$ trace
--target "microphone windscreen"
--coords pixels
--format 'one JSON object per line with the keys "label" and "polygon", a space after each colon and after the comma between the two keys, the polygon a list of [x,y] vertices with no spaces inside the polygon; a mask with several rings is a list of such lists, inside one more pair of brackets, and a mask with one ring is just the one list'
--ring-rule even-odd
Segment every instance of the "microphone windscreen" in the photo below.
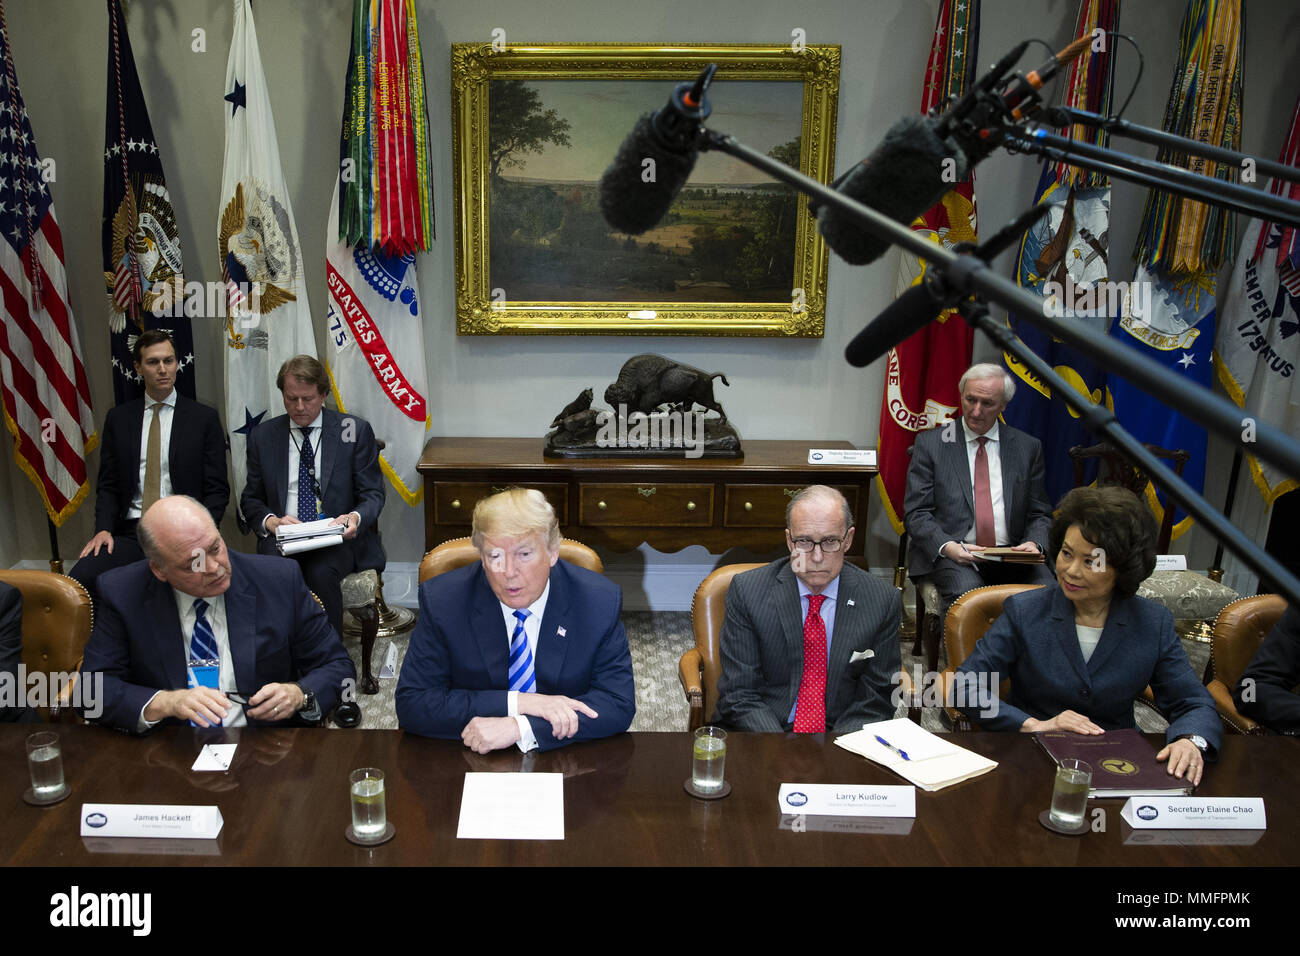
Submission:
{"label": "microphone windscreen", "polygon": [[[912,116],[894,123],[872,155],[851,170],[838,191],[884,214],[906,226],[929,209],[969,174],[966,155],[953,140],[940,138],[935,130],[933,121],[921,116]],[[828,204],[818,210],[819,229],[830,247],[847,262],[854,265],[868,264],[880,256],[892,243],[873,234],[847,214]]]}
{"label": "microphone windscreen", "polygon": [[941,310],[942,301],[930,290],[927,282],[923,281],[906,290],[851,340],[845,351],[846,360],[854,367],[865,367],[936,318]]}
{"label": "microphone windscreen", "polygon": [[655,226],[664,216],[692,171],[698,152],[695,148],[685,152],[666,148],[653,129],[653,114],[645,113],[621,145],[614,159],[602,176],[600,183],[599,202],[602,215],[611,228],[624,233],[639,234]]}

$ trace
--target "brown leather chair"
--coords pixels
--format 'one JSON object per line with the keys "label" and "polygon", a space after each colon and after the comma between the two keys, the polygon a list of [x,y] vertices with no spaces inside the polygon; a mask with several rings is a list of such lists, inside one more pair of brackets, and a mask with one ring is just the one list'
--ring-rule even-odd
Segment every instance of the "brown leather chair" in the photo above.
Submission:
{"label": "brown leather chair", "polygon": [[[84,649],[90,635],[93,622],[93,606],[89,595],[80,583],[64,575],[38,570],[0,570],[0,580],[21,591],[23,602],[21,629],[23,642],[22,662],[29,672],[59,673],[75,673],[79,670]],[[75,677],[62,688],[58,701],[40,710],[49,719],[80,718],[71,707]]]}
{"label": "brown leather chair", "polygon": [[1253,720],[1240,714],[1234,705],[1233,694],[1242,674],[1258,650],[1261,644],[1285,611],[1287,602],[1280,595],[1268,594],[1240,599],[1227,605],[1216,617],[1213,628],[1212,661],[1214,677],[1206,686],[1214,699],[1222,720],[1231,731],[1242,734],[1262,735],[1267,731]]}
{"label": "brown leather chair", "polygon": [[[737,574],[766,566],[766,562],[724,565],[714,570],[701,582],[694,595],[691,612],[693,630],[696,646],[685,651],[679,661],[679,677],[689,709],[688,730],[693,731],[712,719],[718,696],[717,689],[721,666],[720,633],[725,614],[725,597],[732,579]],[[909,715],[919,723],[919,709],[914,702],[913,682],[905,669],[899,674],[904,696],[909,702]]]}
{"label": "brown leather chair", "polygon": [[[1001,614],[1005,600],[1012,595],[1043,586],[1019,584],[1001,584],[975,588],[959,596],[949,608],[944,625],[944,640],[947,657],[947,663],[942,675],[944,710],[954,730],[972,730],[977,726],[961,711],[947,704],[954,697],[952,691],[956,668],[972,653],[977,643]],[[1009,680],[1002,680],[999,691],[1000,696],[1005,696],[1010,686]]]}
{"label": "brown leather chair", "polygon": [[717,688],[721,665],[719,637],[725,613],[725,599],[731,580],[736,574],[765,566],[765,563],[741,563],[721,566],[709,574],[698,587],[693,598],[691,614],[695,645],[684,653],[679,662],[679,676],[690,712],[688,730],[693,731],[711,719],[717,702]]}
{"label": "brown leather chair", "polygon": [[[443,542],[424,555],[418,570],[418,583],[422,583],[435,576],[470,564],[479,559],[480,555],[468,536]],[[603,564],[596,552],[586,545],[571,539],[562,539],[560,545],[560,558],[574,565],[603,574]]]}

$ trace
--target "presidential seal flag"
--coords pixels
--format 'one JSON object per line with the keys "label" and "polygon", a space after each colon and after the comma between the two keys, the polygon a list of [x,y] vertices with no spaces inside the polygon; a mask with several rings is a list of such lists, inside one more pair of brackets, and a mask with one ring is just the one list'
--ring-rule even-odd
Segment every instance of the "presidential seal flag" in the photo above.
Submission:
{"label": "presidential seal flag", "polygon": [[13,65],[3,9],[0,5],[0,163],[5,169],[0,179],[0,395],[5,425],[13,438],[16,462],[36,486],[51,522],[59,527],[88,494],[86,459],[97,443],[90,397],[75,321],[71,311],[63,259],[63,244],[46,175],[48,167],[39,157]]}
{"label": "presidential seal flag", "polygon": [[115,403],[136,399],[143,394],[143,381],[134,369],[132,349],[139,334],[149,328],[164,328],[174,339],[178,360],[176,388],[190,399],[195,395],[194,355],[191,322],[184,311],[184,275],[178,225],[165,180],[161,158],[138,77],[120,0],[108,0],[109,35],[102,227],[104,281],[109,302],[109,324]]}
{"label": "presidential seal flag", "polygon": [[[959,417],[958,380],[972,360],[973,329],[951,309],[888,352],[879,431],[877,486],[886,514],[896,533],[903,533],[902,508],[910,450],[918,433]],[[979,27],[979,0],[942,0],[926,69],[922,98],[922,113],[942,104],[949,96],[960,96],[974,76]],[[910,224],[912,229],[948,249],[959,242],[976,242],[976,216],[973,173],[944,196],[940,202]],[[926,264],[910,253],[902,253],[896,284],[896,295],[923,280]]]}
{"label": "presidential seal flag", "polygon": [[274,380],[283,361],[297,354],[316,355],[301,249],[281,166],[270,101],[248,0],[234,0],[234,28],[226,75],[224,102],[226,140],[218,229],[221,275],[226,288],[225,349],[226,422],[230,434],[234,487],[241,490],[245,482],[247,435],[279,402]]}
{"label": "presidential seal flag", "polygon": [[[1108,274],[1110,191],[1107,177],[1062,163],[1045,163],[1035,193],[1035,204],[1046,204],[1049,210],[1023,237],[1015,267],[1016,283],[1043,296],[1043,309],[1051,315],[1085,327],[1098,336],[1106,333],[1122,304],[1122,296]],[[1050,500],[1057,501],[1075,485],[1070,447],[1093,444],[1097,440],[1081,423],[1078,416],[1049,386],[1010,353],[1003,353],[1007,366],[1021,384],[1003,416],[1009,424],[1040,438],[1044,447],[1045,481]],[[1104,403],[1106,373],[1085,356],[1046,333],[1032,321],[1012,313],[1007,323],[1023,343],[1054,368],[1072,387],[1094,405]],[[1115,56],[1105,35],[1069,67],[1065,82],[1065,106],[1110,115]],[[1119,30],[1117,0],[1081,0],[1075,30],[1076,38]],[[1074,125],[1068,137],[1102,147],[1108,146],[1109,133]]]}
{"label": "presidential seal flag", "polygon": [[[1148,197],[1135,254],[1136,272],[1111,335],[1172,371],[1207,389],[1211,383],[1216,311],[1216,281],[1234,233],[1233,217],[1189,199],[1152,189]],[[1189,0],[1180,31],[1180,48],[1164,122],[1165,131],[1234,150],[1239,148],[1242,97],[1241,0]],[[1207,436],[1204,428],[1141,390],[1119,374],[1108,375],[1108,391],[1117,420],[1139,441],[1171,451],[1186,450],[1190,455],[1181,477],[1200,493],[1206,471]],[[1161,150],[1159,160],[1225,179],[1235,177],[1237,167]],[[1164,517],[1164,495],[1148,484],[1146,496],[1160,524]],[[1174,537],[1188,531],[1193,519],[1175,513]]]}
{"label": "presidential seal flag", "polygon": [[[1251,428],[1251,421],[1262,421],[1294,436],[1300,433],[1300,229],[1252,219],[1242,243],[1222,307],[1214,360],[1218,379],[1232,399],[1247,413],[1243,429]],[[1300,481],[1250,454],[1247,458],[1254,483],[1270,507],[1278,497],[1300,486]],[[1288,137],[1279,161],[1292,166],[1300,165],[1300,99],[1296,102]],[[1269,191],[1300,199],[1300,185],[1273,180]]]}

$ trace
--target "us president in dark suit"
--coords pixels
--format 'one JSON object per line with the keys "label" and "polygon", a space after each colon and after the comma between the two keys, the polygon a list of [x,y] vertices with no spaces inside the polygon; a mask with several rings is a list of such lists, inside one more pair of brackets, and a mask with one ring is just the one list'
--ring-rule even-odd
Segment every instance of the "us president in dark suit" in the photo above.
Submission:
{"label": "us president in dark suit", "polygon": [[396,711],[401,729],[428,737],[459,738],[478,754],[516,745],[522,750],[547,750],[578,741],[605,737],[627,730],[635,711],[633,674],[628,641],[620,618],[622,591],[605,577],[559,560],[560,531],[554,511],[539,490],[512,488],[479,501],[472,514],[473,541],[481,560],[430,579],[420,586],[418,616],[396,690]]}
{"label": "us president in dark suit", "polygon": [[[93,630],[83,655],[82,680],[103,673],[103,711],[97,722],[128,732],[143,732],[162,721],[193,721],[200,726],[282,722],[299,716],[312,723],[337,703],[345,681],[355,682],[355,669],[339,638],[306,587],[297,566],[286,559],[230,553],[207,512],[195,500],[174,495],[151,506],[138,528],[149,559],[105,574]],[[213,686],[198,686],[196,661],[212,661]]]}
{"label": "us president in dark suit", "polygon": [[1014,547],[1018,550],[1044,552],[1052,512],[1045,488],[1042,446],[1039,440],[997,420],[1015,392],[1014,379],[996,364],[978,364],[967,370],[958,382],[962,405],[961,423],[951,423],[919,433],[913,447],[904,500],[904,524],[910,537],[909,558],[911,577],[931,576],[942,598],[941,618],[956,597],[972,588],[995,583],[1050,583],[1053,577],[1045,565],[997,563],[979,559],[978,553],[989,546]]}
{"label": "us president in dark suit", "polygon": [[[1008,597],[1002,614],[957,670],[963,686],[983,687],[982,699],[954,701],[984,727],[992,730],[1065,731],[1088,735],[1134,726],[1133,701],[1150,684],[1158,709],[1168,717],[1167,744],[1157,755],[1157,761],[1168,761],[1168,773],[1198,784],[1206,755],[1216,754],[1223,728],[1212,698],[1198,679],[1174,630],[1170,610],[1136,595],[1137,587],[1155,568],[1156,525],[1150,510],[1123,487],[1077,488],[1063,497],[1049,536],[1049,553],[1056,567],[1057,584]],[[1009,695],[1000,700],[995,699],[1001,679],[1011,678]]]}
{"label": "us president in dark suit", "polygon": [[342,544],[294,554],[309,588],[318,595],[335,630],[342,634],[341,579],[356,570],[383,569],[386,562],[377,527],[385,497],[384,480],[379,464],[377,443],[371,425],[355,415],[343,415],[322,406],[330,381],[322,364],[312,356],[300,355],[285,361],[276,378],[287,413],[256,426],[247,439],[247,480],[240,499],[241,511],[258,535],[258,552],[278,556],[275,533],[278,526],[329,517],[344,530]]}
{"label": "us president in dark suit", "polygon": [[69,575],[85,586],[92,599],[97,597],[96,582],[101,573],[145,558],[136,536],[136,525],[143,511],[160,498],[175,493],[199,499],[218,525],[229,503],[225,435],[216,410],[180,395],[175,389],[178,361],[173,341],[164,330],[144,330],[133,346],[134,367],[145,386],[145,396],[113,407],[106,416],[100,448],[100,463],[96,487],[95,534],[82,550]]}
{"label": "us president in dark suit", "polygon": [[801,490],[787,506],[786,540],[791,556],[735,576],[729,586],[720,640],[722,662],[714,724],[749,731],[846,732],[860,729],[863,723],[893,718],[892,692],[900,669],[901,599],[896,589],[843,560],[854,534],[849,506],[839,491],[818,484]]}
{"label": "us president in dark suit", "polygon": [[1300,736],[1300,695],[1296,692],[1300,681],[1300,610],[1294,604],[1289,606],[1264,641],[1244,672],[1234,692],[1234,701],[1240,713],[1253,719],[1272,731],[1293,736]]}

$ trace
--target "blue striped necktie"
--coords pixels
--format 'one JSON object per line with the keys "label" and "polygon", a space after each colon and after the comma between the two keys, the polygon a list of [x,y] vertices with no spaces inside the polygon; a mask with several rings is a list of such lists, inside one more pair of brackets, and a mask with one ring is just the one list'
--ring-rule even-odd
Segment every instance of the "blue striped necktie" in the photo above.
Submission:
{"label": "blue striped necktie", "polygon": [[533,692],[536,685],[532,653],[529,648],[523,621],[530,615],[527,609],[513,611],[517,623],[511,637],[509,665],[509,691]]}
{"label": "blue striped necktie", "polygon": [[196,617],[191,640],[190,657],[191,661],[214,661],[220,659],[216,639],[211,625],[204,615],[210,604],[203,599],[197,598],[193,605]]}

